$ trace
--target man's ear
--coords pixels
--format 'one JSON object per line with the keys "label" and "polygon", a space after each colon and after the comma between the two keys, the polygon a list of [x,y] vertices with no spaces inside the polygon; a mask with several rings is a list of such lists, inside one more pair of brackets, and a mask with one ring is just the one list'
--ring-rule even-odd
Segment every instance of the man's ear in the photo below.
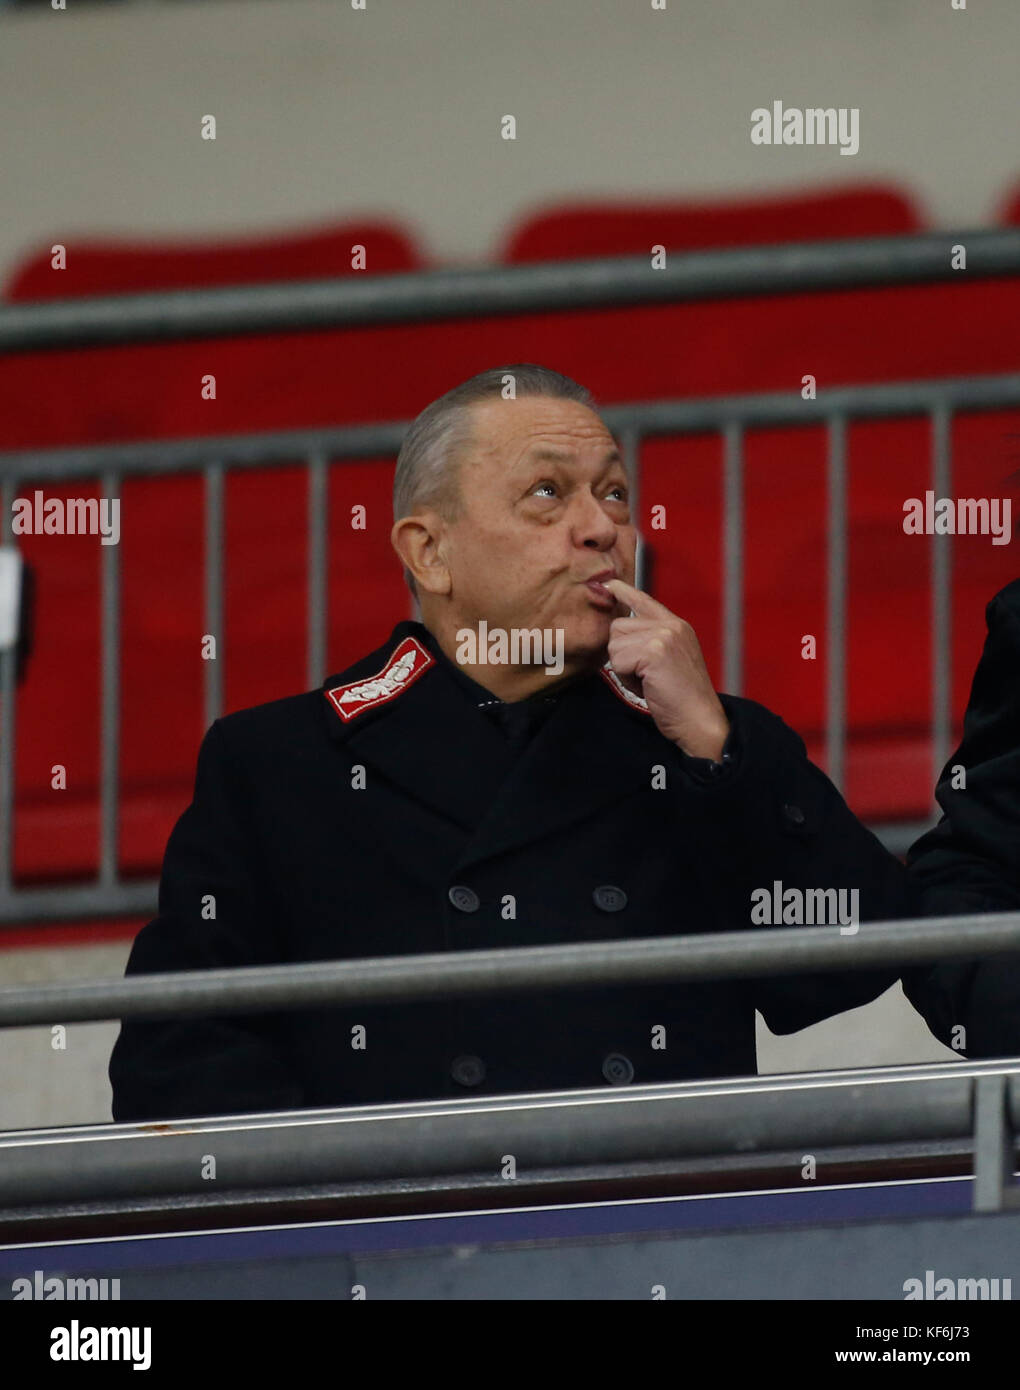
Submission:
{"label": "man's ear", "polygon": [[391,543],[406,569],[413,575],[419,593],[443,595],[449,593],[451,586],[450,573],[442,554],[443,524],[438,514],[432,511],[424,511],[417,515],[402,518],[394,523],[391,533]]}

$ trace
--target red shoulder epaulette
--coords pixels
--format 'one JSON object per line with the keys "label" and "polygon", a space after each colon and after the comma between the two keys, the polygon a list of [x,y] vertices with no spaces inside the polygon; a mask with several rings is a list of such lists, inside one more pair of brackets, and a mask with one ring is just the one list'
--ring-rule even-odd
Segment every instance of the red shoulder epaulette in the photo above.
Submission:
{"label": "red shoulder epaulette", "polygon": [[435,658],[415,637],[408,636],[395,648],[383,669],[373,676],[331,688],[324,693],[345,723],[367,710],[393,700],[408,687],[435,662]]}

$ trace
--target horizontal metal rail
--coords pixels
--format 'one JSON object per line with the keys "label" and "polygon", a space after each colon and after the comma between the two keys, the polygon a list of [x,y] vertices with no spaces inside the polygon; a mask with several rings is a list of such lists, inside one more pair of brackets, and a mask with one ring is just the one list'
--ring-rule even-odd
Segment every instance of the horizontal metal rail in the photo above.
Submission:
{"label": "horizontal metal rail", "polygon": [[206,1015],[501,995],[521,990],[592,988],[671,981],[795,974],[806,971],[837,971],[968,958],[1002,952],[1020,952],[1020,912],[861,924],[854,935],[841,935],[837,927],[781,928],[603,942],[589,941],[553,946],[408,955],[246,968],[141,974],[119,979],[0,990],[0,1027],[76,1021]]}
{"label": "horizontal metal rail", "polygon": [[386,1180],[497,1172],[505,1154],[513,1154],[519,1180],[536,1170],[624,1163],[629,1165],[715,1156],[797,1152],[796,1177],[803,1153],[828,1148],[973,1139],[978,1088],[989,1084],[1001,1094],[1004,1119],[1014,1134],[1020,1126],[1020,1060],[889,1068],[525,1094],[241,1116],[208,1117],[155,1124],[99,1125],[0,1134],[0,1207],[208,1192],[201,1159],[211,1153],[217,1160],[217,1191]]}
{"label": "horizontal metal rail", "polygon": [[325,329],[419,321],[715,299],[736,295],[760,295],[962,280],[964,273],[953,267],[953,246],[964,244],[967,252],[966,280],[1020,273],[1020,232],[973,230],[692,252],[668,256],[665,267],[654,269],[650,257],[619,257],[475,269],[455,269],[91,298],[10,306],[0,310],[0,352],[101,345],[131,344],[222,335]]}
{"label": "horizontal metal rail", "polygon": [[[634,431],[639,440],[670,435],[716,431],[732,421],[746,427],[820,426],[834,418],[867,419],[926,416],[941,406],[955,412],[1020,408],[1020,372],[976,377],[923,379],[909,382],[851,385],[823,392],[817,399],[805,400],[795,391],[628,403],[605,407],[599,411],[612,431]],[[38,482],[75,477],[97,477],[105,471],[132,477],[204,470],[212,460],[231,470],[291,463],[300,468],[309,457],[324,455],[332,459],[394,457],[410,422],[390,422],[281,432],[244,434],[40,450],[0,451],[0,478]]]}

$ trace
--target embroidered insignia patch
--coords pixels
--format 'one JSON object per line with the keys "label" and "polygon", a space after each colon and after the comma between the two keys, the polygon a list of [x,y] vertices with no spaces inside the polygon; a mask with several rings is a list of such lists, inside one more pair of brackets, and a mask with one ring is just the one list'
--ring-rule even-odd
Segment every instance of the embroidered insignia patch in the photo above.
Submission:
{"label": "embroidered insignia patch", "polygon": [[638,709],[647,714],[649,713],[647,702],[641,697],[635,694],[626,687],[612,666],[608,660],[600,669],[600,674],[617,696],[634,708]]}
{"label": "embroidered insignia patch", "polygon": [[342,719],[347,722],[366,710],[390,701],[408,687],[426,670],[435,663],[435,659],[417,639],[409,636],[396,647],[385,667],[374,676],[345,685],[336,686],[325,693]]}

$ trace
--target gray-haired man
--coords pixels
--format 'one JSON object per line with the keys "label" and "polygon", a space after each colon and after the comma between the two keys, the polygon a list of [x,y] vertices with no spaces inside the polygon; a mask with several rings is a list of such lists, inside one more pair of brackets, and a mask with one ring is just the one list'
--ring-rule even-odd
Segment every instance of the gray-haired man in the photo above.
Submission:
{"label": "gray-haired man", "polygon": [[[841,932],[851,962],[856,924],[804,918],[803,904],[853,896],[861,920],[908,916],[917,906],[907,872],[856,819],[785,723],[755,702],[715,692],[690,625],[634,587],[635,530],[625,470],[614,439],[581,386],[543,367],[521,364],[482,373],[429,406],[410,428],[398,458],[392,542],[420,603],[422,622],[400,622],[378,649],[317,689],[216,720],[200,749],[195,794],[166,847],[158,917],[138,934],[128,972],[510,947],[758,928],[751,904],[779,893],[783,920]],[[755,1073],[755,1007],[774,1031],[788,1032],[878,996],[898,972],[853,972],[815,976],[528,992],[493,998],[302,1011],[276,1017],[125,1024],[111,1060],[116,1119],[605,1085]],[[513,633],[555,633],[562,659],[551,674],[539,654],[522,660]]]}

